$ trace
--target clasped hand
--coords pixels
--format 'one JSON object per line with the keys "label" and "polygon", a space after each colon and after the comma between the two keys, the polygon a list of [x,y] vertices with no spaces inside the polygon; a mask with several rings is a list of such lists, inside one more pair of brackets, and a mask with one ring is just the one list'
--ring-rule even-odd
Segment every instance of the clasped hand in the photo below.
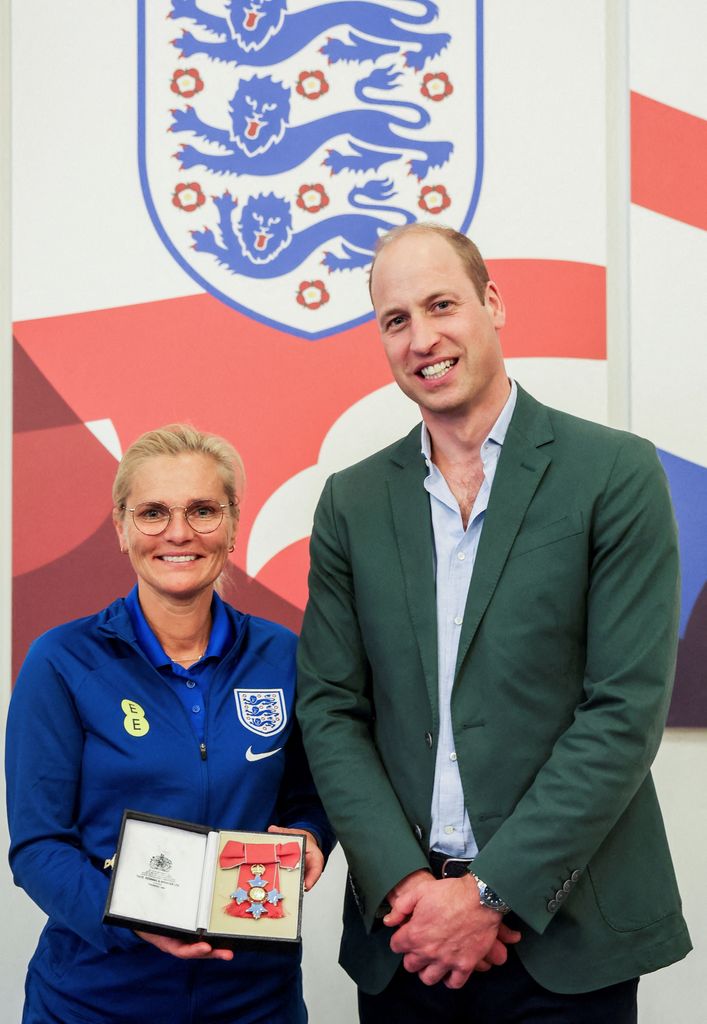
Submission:
{"label": "clasped hand", "polygon": [[471,875],[437,880],[427,871],[421,870],[408,875],[387,896],[392,910],[384,917],[384,924],[395,929],[390,942],[393,952],[402,953],[405,970],[418,974],[423,984],[432,985],[442,980],[448,988],[462,988],[473,971],[485,971],[507,961],[507,945],[520,941],[521,934],[505,925],[501,914],[480,904],[477,887]]}

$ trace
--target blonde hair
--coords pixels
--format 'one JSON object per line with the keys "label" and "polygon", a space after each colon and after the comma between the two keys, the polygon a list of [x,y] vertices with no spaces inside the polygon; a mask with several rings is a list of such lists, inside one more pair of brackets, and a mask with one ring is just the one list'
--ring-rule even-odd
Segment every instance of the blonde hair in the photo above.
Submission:
{"label": "blonde hair", "polygon": [[369,273],[369,294],[371,290],[375,263],[381,251],[400,238],[412,234],[430,234],[439,236],[447,241],[460,258],[465,271],[470,279],[481,302],[485,300],[486,286],[490,279],[488,269],[482,256],[475,243],[465,235],[450,227],[430,222],[415,222],[393,228],[378,239]]}
{"label": "blonde hair", "polygon": [[189,424],[175,423],[146,432],[128,447],[120,461],[113,485],[112,496],[115,508],[122,516],[125,511],[135,472],[148,459],[159,456],[177,456],[183,454],[201,454],[212,458],[216,464],[228,501],[233,503],[230,510],[234,519],[238,520],[238,488],[242,491],[245,477],[242,459],[234,447],[222,437],[200,431]]}

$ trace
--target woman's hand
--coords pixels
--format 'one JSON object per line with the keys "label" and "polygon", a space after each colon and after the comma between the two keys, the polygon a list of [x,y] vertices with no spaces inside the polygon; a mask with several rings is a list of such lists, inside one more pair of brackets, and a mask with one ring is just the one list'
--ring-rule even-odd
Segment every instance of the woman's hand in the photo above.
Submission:
{"label": "woman's hand", "polygon": [[316,838],[312,833],[307,830],[288,828],[272,825],[268,827],[268,833],[281,833],[305,836],[306,840],[304,887],[306,892],[311,890],[321,876],[324,866],[324,857]]}
{"label": "woman's hand", "polygon": [[140,931],[136,931],[137,935],[145,941],[155,946],[162,951],[180,959],[215,959],[227,961],[232,960],[234,956],[233,951],[229,949],[211,947],[207,942],[203,941],[192,943],[186,942],[173,937],[164,936]]}

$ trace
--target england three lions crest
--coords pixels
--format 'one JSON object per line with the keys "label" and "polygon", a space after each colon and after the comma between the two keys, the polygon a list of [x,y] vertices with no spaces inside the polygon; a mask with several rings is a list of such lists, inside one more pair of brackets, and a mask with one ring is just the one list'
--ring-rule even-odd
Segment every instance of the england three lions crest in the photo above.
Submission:
{"label": "england three lions crest", "polygon": [[140,169],[144,197],[156,229],[171,254],[200,285],[226,303],[256,319],[305,338],[323,337],[371,318],[366,277],[377,238],[391,228],[421,219],[438,220],[466,232],[474,215],[482,180],[483,0],[388,0],[139,0]]}
{"label": "england three lions crest", "polygon": [[235,688],[234,693],[239,721],[248,730],[258,735],[266,737],[272,736],[282,731],[287,723],[287,713],[283,689],[263,690],[245,689]]}

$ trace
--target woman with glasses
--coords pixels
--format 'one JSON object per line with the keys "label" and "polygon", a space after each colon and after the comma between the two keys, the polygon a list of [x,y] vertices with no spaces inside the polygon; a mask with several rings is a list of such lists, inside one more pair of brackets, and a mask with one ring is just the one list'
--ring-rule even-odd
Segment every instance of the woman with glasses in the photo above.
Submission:
{"label": "woman with glasses", "polygon": [[[26,981],[25,1024],[147,1024],[299,1023],[306,1020],[298,954],[235,951],[107,926],[101,924],[122,814],[126,808],[226,829],[306,833],[305,887],[309,889],[319,878],[333,838],[313,786],[293,715],[295,636],[279,625],[241,613],[221,600],[215,588],[234,547],[238,521],[237,477],[242,483],[242,467],[236,451],[224,440],[179,423],[145,434],[126,451],[112,488],[117,537],[138,578],[134,589],[99,613],[48,631],[33,644],[17,681],[8,717],[7,768],[12,870],[16,881],[49,916]],[[265,731],[255,723],[248,704],[265,694],[270,715]]]}

